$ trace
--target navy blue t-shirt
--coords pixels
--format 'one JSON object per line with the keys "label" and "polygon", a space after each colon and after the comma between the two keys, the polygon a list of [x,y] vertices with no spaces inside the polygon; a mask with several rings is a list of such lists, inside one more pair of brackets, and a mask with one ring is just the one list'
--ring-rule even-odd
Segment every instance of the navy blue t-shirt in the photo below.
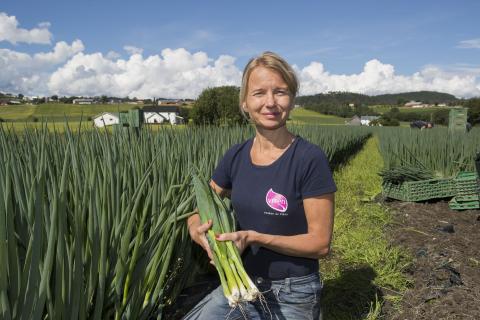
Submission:
{"label": "navy blue t-shirt", "polygon": [[[240,230],[254,230],[261,233],[290,236],[307,233],[307,223],[302,199],[335,192],[336,188],[325,154],[319,147],[297,136],[288,149],[275,161],[271,164],[266,166],[259,166],[252,163],[250,153],[254,139],[250,139],[243,143],[235,145],[229,149],[219,163],[212,176],[212,180],[222,188],[231,190],[231,198]],[[252,246],[245,251],[243,256],[245,269],[249,275],[275,279],[303,276],[318,271],[318,260],[284,255],[262,247]]]}

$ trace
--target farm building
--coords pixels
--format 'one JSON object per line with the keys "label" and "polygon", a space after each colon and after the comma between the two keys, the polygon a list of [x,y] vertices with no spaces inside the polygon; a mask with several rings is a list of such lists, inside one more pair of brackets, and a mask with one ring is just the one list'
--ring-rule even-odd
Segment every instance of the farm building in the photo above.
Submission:
{"label": "farm building", "polygon": [[94,125],[97,127],[102,127],[117,124],[119,124],[119,117],[118,113],[106,112],[104,112],[94,117],[93,118]]}
{"label": "farm building", "polygon": [[346,122],[347,126],[348,125],[360,126],[362,124],[360,119],[359,117],[355,115],[350,121]]}
{"label": "farm building", "polygon": [[149,124],[159,124],[163,123],[168,122],[173,125],[178,124],[183,122],[183,118],[179,116],[179,110],[178,106],[162,106],[160,107],[152,106],[142,108],[144,115],[144,123]]}
{"label": "farm building", "polygon": [[88,98],[76,98],[78,99],[73,99],[73,104],[87,104],[89,105],[94,103],[94,99]]}
{"label": "farm building", "polygon": [[412,101],[405,103],[404,107],[419,108],[424,108],[431,107],[434,106],[427,103],[419,102],[415,101]]}

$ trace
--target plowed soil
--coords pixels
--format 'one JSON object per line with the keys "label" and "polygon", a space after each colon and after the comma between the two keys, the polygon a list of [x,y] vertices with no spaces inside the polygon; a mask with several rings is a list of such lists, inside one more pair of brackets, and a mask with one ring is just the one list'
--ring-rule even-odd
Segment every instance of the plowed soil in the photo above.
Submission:
{"label": "plowed soil", "polygon": [[407,319],[480,319],[480,210],[455,211],[450,209],[446,201],[431,203],[410,203],[394,201],[384,203],[393,210],[394,222],[391,227],[390,233],[393,244],[404,247],[413,257],[413,263],[405,270],[412,284],[403,297],[401,304],[401,310],[394,309],[391,305],[386,305],[384,309],[385,318],[394,320]]}

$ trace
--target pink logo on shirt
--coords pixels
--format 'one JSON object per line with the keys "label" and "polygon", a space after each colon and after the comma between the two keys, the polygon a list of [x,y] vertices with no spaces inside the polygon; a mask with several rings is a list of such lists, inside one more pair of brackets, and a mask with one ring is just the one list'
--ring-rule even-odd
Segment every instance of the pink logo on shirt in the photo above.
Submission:
{"label": "pink logo on shirt", "polygon": [[286,211],[288,207],[288,203],[286,197],[281,194],[274,192],[272,188],[270,188],[266,195],[266,203],[267,203],[269,207],[280,212],[284,212]]}

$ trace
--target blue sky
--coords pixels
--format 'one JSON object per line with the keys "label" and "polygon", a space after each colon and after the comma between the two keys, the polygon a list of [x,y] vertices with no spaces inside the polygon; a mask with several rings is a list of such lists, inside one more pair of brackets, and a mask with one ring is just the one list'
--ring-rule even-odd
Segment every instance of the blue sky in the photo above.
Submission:
{"label": "blue sky", "polygon": [[[81,41],[82,49],[75,50],[61,62],[40,68],[37,75],[45,82],[58,70],[74,64],[78,70],[79,61],[70,61],[78,54],[87,56],[101,53],[119,65],[123,61],[130,61],[133,53],[141,53],[143,65],[149,57],[158,57],[162,60],[168,60],[161,52],[166,49],[177,50],[182,48],[190,55],[200,52],[206,53],[208,63],[192,64],[193,71],[201,73],[207,67],[213,68],[222,55],[234,58],[227,64],[238,69],[222,73],[225,84],[237,84],[236,74],[251,57],[265,50],[276,51],[297,67],[307,93],[343,89],[373,94],[389,91],[396,92],[411,89],[436,89],[462,96],[480,95],[480,1],[335,1],[298,1],[294,2],[268,1],[87,1],[41,1],[3,0],[0,9],[8,17],[15,17],[19,28],[30,30],[38,28],[40,24],[51,33],[49,43],[14,42],[0,38],[0,49],[31,55],[40,52],[52,52],[56,43],[63,42],[71,46],[76,39]],[[0,78],[0,91],[29,90],[33,93],[93,94],[82,85],[64,90],[57,85],[49,85],[36,90],[32,82],[22,86],[19,80]],[[146,90],[133,86],[127,93],[188,95],[189,89],[194,97],[201,88],[197,86],[172,90],[150,88]],[[377,73],[390,79],[390,86],[378,90],[378,82],[371,80]],[[99,76],[103,67],[97,65],[84,68]],[[351,85],[355,81],[371,82],[371,87],[359,84]],[[25,79],[24,71],[31,77],[35,74],[24,70],[17,75]],[[365,64],[374,61],[368,71]],[[179,68],[177,72],[186,73],[186,69]],[[419,72],[423,81],[414,77]],[[407,85],[408,81],[415,82],[416,86]],[[176,50],[175,59],[182,59]],[[137,48],[124,50],[126,45]],[[190,78],[183,73],[183,81]],[[144,78],[144,82],[158,78]],[[121,89],[111,93],[124,93]],[[461,77],[456,83],[454,76]],[[371,76],[361,76],[369,72]],[[213,81],[209,85],[220,84]]]}

